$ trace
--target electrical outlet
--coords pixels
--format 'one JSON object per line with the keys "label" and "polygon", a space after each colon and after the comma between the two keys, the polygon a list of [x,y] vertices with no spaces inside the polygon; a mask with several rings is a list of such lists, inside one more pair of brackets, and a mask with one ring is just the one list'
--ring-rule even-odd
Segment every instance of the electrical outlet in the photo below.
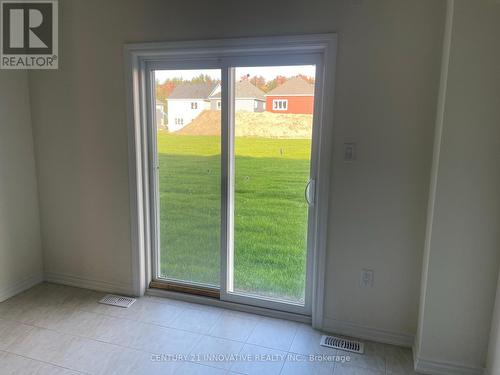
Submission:
{"label": "electrical outlet", "polygon": [[354,143],[344,143],[344,161],[347,162],[352,162],[356,160],[356,144]]}
{"label": "electrical outlet", "polygon": [[374,283],[374,271],[370,269],[362,269],[361,273],[360,286],[364,288],[369,288],[373,287]]}

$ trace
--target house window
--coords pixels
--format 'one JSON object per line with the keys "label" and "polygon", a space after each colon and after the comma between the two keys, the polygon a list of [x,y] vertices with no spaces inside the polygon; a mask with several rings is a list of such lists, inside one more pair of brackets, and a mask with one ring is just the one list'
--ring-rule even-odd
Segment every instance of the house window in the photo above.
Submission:
{"label": "house window", "polygon": [[286,99],[277,99],[273,100],[273,110],[277,110],[278,111],[282,110],[284,111],[288,109],[288,100]]}
{"label": "house window", "polygon": [[184,121],[183,123],[183,118],[175,118],[174,123],[175,121],[175,125],[183,125]]}
{"label": "house window", "polygon": [[221,110],[221,101],[217,101],[217,109],[220,110]]}
{"label": "house window", "polygon": [[198,109],[198,103],[196,102],[191,102],[191,109]]}

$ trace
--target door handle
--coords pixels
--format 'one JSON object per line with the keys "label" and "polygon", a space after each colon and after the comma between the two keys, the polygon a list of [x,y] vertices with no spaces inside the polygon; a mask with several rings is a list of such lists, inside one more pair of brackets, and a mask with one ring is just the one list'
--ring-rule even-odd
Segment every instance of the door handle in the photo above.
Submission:
{"label": "door handle", "polygon": [[313,206],[314,205],[315,197],[315,193],[314,195],[315,189],[315,180],[310,178],[306,185],[304,193],[305,199],[309,206]]}

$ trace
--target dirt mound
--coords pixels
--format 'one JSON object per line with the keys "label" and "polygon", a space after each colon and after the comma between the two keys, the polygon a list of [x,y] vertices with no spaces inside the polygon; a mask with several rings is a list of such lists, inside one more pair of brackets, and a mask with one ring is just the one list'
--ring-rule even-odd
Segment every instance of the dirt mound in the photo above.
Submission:
{"label": "dirt mound", "polygon": [[198,115],[193,121],[181,129],[175,132],[175,134],[184,135],[220,135],[221,129],[221,112],[217,111],[205,110]]}
{"label": "dirt mound", "polygon": [[[283,114],[267,112],[253,113],[254,112],[237,111],[235,120],[237,137],[259,137],[274,138],[297,139],[310,138],[312,130],[312,115],[302,114]],[[221,127],[221,112],[205,110],[189,124],[175,133],[181,135],[220,135]]]}

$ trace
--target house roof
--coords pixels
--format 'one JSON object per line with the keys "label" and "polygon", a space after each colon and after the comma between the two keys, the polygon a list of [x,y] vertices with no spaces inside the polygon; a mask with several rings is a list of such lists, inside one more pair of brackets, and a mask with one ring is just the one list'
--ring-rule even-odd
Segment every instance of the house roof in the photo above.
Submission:
{"label": "house roof", "polygon": [[[235,83],[235,95],[236,99],[243,98],[250,98],[265,101],[264,92],[247,80],[243,80]],[[214,94],[209,97],[211,98],[220,98],[221,96],[220,90]]]}
{"label": "house roof", "polygon": [[314,85],[307,82],[303,79],[299,77],[295,77],[286,81],[281,85],[272,90],[265,95],[268,96],[278,96],[283,95],[281,96],[292,95],[314,95]]}
{"label": "house roof", "polygon": [[217,83],[195,83],[186,82],[184,83],[178,84],[167,99],[207,99],[210,94],[217,85]]}

